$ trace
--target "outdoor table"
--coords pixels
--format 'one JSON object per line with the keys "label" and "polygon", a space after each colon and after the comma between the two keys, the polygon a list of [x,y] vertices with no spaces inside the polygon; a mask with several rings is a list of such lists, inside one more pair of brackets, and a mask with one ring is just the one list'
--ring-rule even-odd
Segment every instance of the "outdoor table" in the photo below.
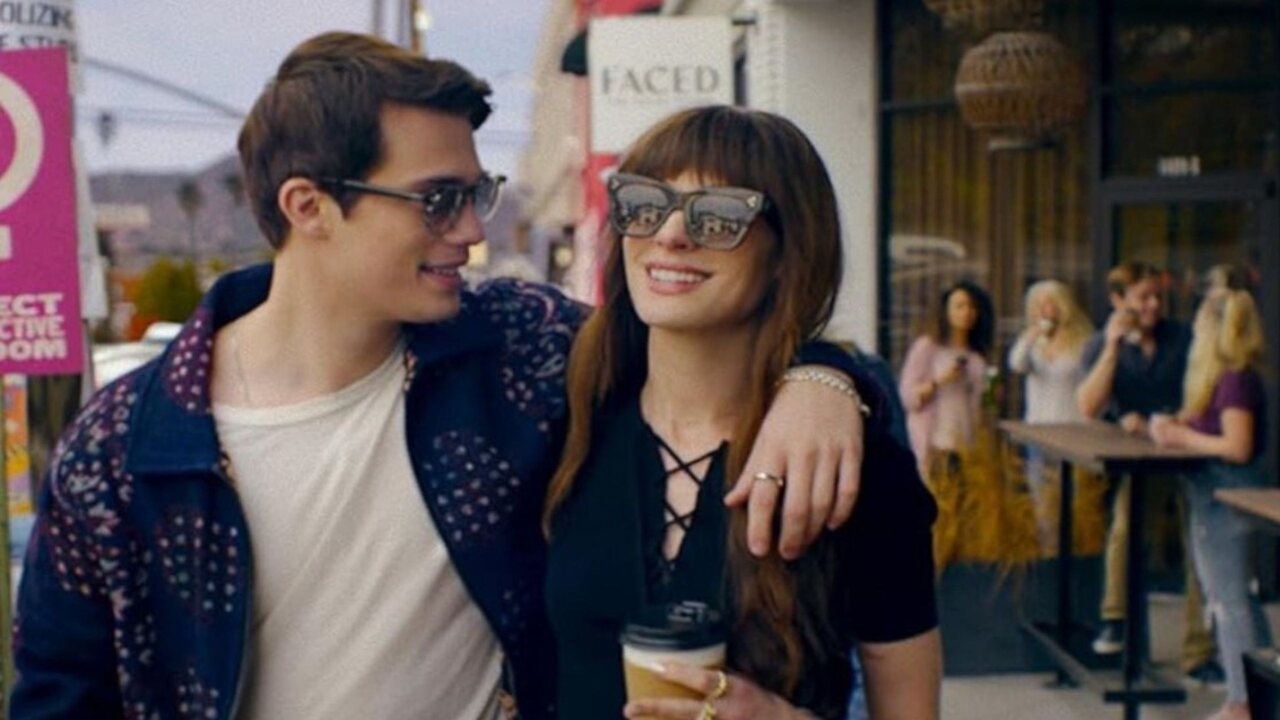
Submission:
{"label": "outdoor table", "polygon": [[[1138,720],[1142,703],[1185,703],[1186,692],[1179,683],[1158,677],[1149,666],[1144,631],[1147,616],[1145,554],[1143,524],[1146,484],[1150,476],[1183,473],[1197,469],[1210,457],[1185,450],[1158,447],[1145,437],[1127,433],[1114,424],[1097,421],[1069,424],[1033,424],[1006,420],[999,425],[1013,443],[1036,448],[1061,464],[1061,486],[1059,516],[1058,590],[1056,623],[1042,627],[1025,620],[1021,627],[1048,652],[1057,667],[1057,684],[1085,686],[1101,693],[1104,702],[1122,704],[1124,720]],[[1073,465],[1101,473],[1109,479],[1125,475],[1130,479],[1129,530],[1126,597],[1125,648],[1121,667],[1122,683],[1120,687],[1109,686],[1070,653],[1071,638],[1077,630],[1071,610]]]}
{"label": "outdoor table", "polygon": [[1273,533],[1280,534],[1280,488],[1249,488],[1245,489],[1220,489],[1213,492],[1216,499],[1254,522],[1258,526]]}
{"label": "outdoor table", "polygon": [[[1275,648],[1261,648],[1245,652],[1244,663],[1251,716],[1257,719],[1276,717],[1280,704],[1277,700],[1277,690],[1280,686],[1280,655]],[[1219,489],[1214,492],[1215,499],[1237,511],[1261,528],[1273,534],[1280,534],[1280,488],[1250,488],[1246,489]]]}

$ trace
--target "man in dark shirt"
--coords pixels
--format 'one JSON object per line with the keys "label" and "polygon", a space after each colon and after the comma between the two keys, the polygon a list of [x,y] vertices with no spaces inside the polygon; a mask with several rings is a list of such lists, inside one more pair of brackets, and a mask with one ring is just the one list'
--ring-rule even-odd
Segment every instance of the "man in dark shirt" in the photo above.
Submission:
{"label": "man in dark shirt", "polygon": [[[1100,417],[1119,424],[1128,432],[1145,434],[1149,417],[1154,413],[1176,413],[1182,403],[1182,389],[1191,335],[1185,325],[1163,318],[1158,269],[1144,263],[1132,262],[1114,267],[1106,277],[1113,310],[1103,329],[1094,335],[1085,346],[1082,359],[1088,373],[1076,392],[1079,408],[1086,417]],[[1101,610],[1102,629],[1092,646],[1097,654],[1116,654],[1123,649],[1122,623],[1126,613],[1125,601],[1126,551],[1128,540],[1129,485],[1125,480],[1116,491],[1106,552],[1106,578]],[[1221,682],[1221,669],[1214,660],[1216,652],[1213,639],[1202,618],[1202,595],[1189,551],[1185,553],[1187,598],[1181,665],[1191,679]],[[1175,483],[1159,483],[1156,488],[1172,491],[1185,527],[1185,502]]]}

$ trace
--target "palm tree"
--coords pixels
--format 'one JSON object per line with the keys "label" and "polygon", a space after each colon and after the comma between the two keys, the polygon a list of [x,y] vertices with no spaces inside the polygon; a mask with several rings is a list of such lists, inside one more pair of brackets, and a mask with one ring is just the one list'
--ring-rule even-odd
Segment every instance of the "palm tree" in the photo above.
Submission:
{"label": "palm tree", "polygon": [[243,205],[245,198],[245,188],[243,179],[238,172],[229,172],[224,175],[222,179],[223,188],[232,199],[235,206],[239,207]]}
{"label": "palm tree", "polygon": [[177,200],[188,221],[189,227],[189,233],[190,255],[193,263],[198,264],[198,249],[196,231],[196,222],[199,214],[204,204],[204,195],[194,177],[181,182],[177,189]]}

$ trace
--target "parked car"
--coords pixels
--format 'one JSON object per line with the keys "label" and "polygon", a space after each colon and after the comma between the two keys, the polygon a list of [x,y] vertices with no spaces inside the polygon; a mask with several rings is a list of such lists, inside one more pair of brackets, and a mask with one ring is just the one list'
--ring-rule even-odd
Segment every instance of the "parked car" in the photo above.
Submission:
{"label": "parked car", "polygon": [[134,342],[95,345],[92,352],[95,387],[99,388],[137,368],[159,355],[171,340],[175,338],[182,327],[180,323],[164,322],[155,322],[148,327],[140,341]]}

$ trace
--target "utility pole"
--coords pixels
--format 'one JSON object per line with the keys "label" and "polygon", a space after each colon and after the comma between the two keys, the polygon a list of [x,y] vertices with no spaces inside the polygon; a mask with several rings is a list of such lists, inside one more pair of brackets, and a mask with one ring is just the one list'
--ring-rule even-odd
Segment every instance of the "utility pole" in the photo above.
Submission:
{"label": "utility pole", "polygon": [[384,37],[385,28],[384,15],[384,4],[383,0],[371,0],[371,21],[370,34],[380,37]]}
{"label": "utility pole", "polygon": [[422,37],[418,27],[418,23],[420,8],[420,4],[419,0],[407,0],[406,3],[407,20],[406,25],[408,29],[408,47],[416,53],[422,54]]}

